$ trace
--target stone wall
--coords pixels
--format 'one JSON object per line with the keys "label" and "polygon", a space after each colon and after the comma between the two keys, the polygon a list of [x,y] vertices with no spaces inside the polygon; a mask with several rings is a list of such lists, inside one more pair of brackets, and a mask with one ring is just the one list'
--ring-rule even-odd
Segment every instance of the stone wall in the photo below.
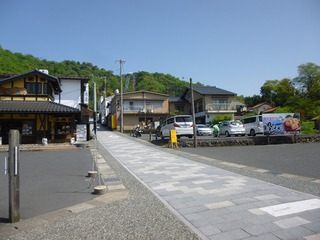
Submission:
{"label": "stone wall", "polygon": [[[197,147],[210,147],[233,146],[240,146],[257,145],[280,144],[306,143],[316,142],[320,142],[320,134],[314,135],[298,135],[294,136],[294,135],[269,136],[242,137],[234,138],[221,138],[201,139],[197,139]],[[194,147],[194,139],[179,139],[179,147]]]}

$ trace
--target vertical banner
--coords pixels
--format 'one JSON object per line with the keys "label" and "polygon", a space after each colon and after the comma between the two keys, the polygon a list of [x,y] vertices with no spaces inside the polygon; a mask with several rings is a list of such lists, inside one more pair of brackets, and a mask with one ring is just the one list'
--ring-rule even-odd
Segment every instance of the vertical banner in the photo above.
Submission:
{"label": "vertical banner", "polygon": [[262,114],[262,117],[264,132],[265,135],[272,135],[291,134],[300,134],[301,129],[300,118],[300,113],[273,113],[271,114]]}
{"label": "vertical banner", "polygon": [[84,97],[84,104],[89,104],[89,85],[90,84],[86,83],[83,85],[85,86]]}
{"label": "vertical banner", "polygon": [[87,141],[87,125],[85,124],[77,124],[76,129],[76,139],[78,142],[82,142]]}

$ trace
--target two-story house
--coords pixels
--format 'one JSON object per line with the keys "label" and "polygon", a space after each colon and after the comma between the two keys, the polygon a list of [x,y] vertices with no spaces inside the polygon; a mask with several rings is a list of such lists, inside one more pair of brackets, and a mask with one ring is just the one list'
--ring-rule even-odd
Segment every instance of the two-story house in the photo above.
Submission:
{"label": "two-story house", "polygon": [[[76,124],[82,122],[82,116],[81,105],[85,105],[84,97],[80,97],[80,107],[73,107],[59,103],[65,98],[61,97],[62,90],[61,79],[55,76],[49,75],[46,70],[34,70],[26,73],[15,75],[0,75],[0,136],[4,144],[8,143],[8,134],[11,129],[19,129],[21,136],[21,143],[41,143],[43,138],[47,138],[49,142],[65,142],[70,140],[75,134]],[[85,85],[81,91],[84,93],[86,89]],[[86,82],[86,79],[81,79],[82,83]]]}
{"label": "two-story house", "polygon": [[[127,92],[122,94],[123,98],[123,130],[125,131],[132,130],[133,126],[138,124],[146,128],[156,128],[159,123],[159,119],[166,118],[169,114],[169,108],[168,95],[164,94],[147,91],[137,91],[135,92]],[[107,123],[110,128],[115,129],[119,129],[121,122],[121,94],[117,92],[112,100],[111,99],[109,114],[107,117]]]}
{"label": "two-story house", "polygon": [[[181,97],[170,97],[167,95],[153,92],[141,91],[127,93],[123,93],[124,111],[123,117],[124,125],[124,130],[131,130],[135,124],[139,124],[143,126],[147,126],[155,129],[161,121],[172,114],[191,114],[191,95],[190,88],[187,88]],[[236,95],[235,93],[215,87],[207,86],[195,86],[193,89],[195,112],[196,123],[209,124],[216,116],[229,114],[234,116],[237,111],[236,105],[233,103],[233,99]],[[109,112],[110,112],[107,118],[107,126],[113,129],[119,129],[121,121],[120,102],[120,94],[116,93],[115,97],[112,99]]]}
{"label": "two-story house", "polygon": [[[229,114],[234,115],[237,111],[235,107],[232,103],[233,99],[236,95],[235,93],[219,88],[210,86],[193,86],[193,94],[194,104],[196,123],[209,124],[213,120],[215,116]],[[184,93],[182,97],[184,99],[191,103],[191,93],[190,88],[187,88]]]}

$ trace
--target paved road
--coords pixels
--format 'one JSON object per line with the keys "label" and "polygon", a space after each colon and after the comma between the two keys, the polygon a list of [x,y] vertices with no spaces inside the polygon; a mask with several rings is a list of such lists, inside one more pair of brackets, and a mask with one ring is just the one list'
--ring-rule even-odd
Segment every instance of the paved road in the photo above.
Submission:
{"label": "paved road", "polygon": [[[265,169],[274,173],[280,173],[291,174],[311,178],[320,179],[320,143],[302,143],[300,144],[289,144],[267,145],[261,145],[217,147],[179,148],[178,151],[186,152],[199,155],[213,159],[220,160],[232,163],[240,164],[256,168]],[[143,134],[141,139],[148,141],[149,139],[149,134]],[[198,136],[199,139],[206,139],[207,137]],[[223,137],[219,138],[223,140]],[[230,139],[229,137],[224,139]]]}
{"label": "paved road", "polygon": [[[30,218],[45,213],[90,200],[97,196],[91,194],[97,182],[93,182],[90,188],[87,176],[88,171],[92,170],[93,157],[89,149],[79,149],[75,150],[43,151],[20,152],[20,205],[21,219]],[[8,221],[8,175],[4,175],[4,159],[9,154],[5,152],[1,152],[0,155],[0,210],[0,223]]]}
{"label": "paved road", "polygon": [[309,143],[305,144],[289,144],[273,145],[251,146],[222,147],[180,148],[180,151],[192,153],[215,159],[262,169],[265,169],[271,172],[278,173],[283,173],[296,175],[313,178],[320,179],[320,143]]}

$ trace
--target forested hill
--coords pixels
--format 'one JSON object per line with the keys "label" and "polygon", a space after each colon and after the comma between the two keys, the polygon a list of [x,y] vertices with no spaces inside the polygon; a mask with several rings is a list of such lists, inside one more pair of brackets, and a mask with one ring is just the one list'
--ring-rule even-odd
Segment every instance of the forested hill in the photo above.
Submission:
{"label": "forested hill", "polygon": [[[65,60],[61,62],[52,61],[44,59],[40,59],[29,54],[14,53],[9,50],[3,49],[0,45],[0,74],[19,74],[28,72],[34,69],[47,69],[50,75],[59,76],[74,76],[89,77],[91,82],[94,79],[97,85],[97,91],[99,95],[106,89],[108,95],[113,95],[114,91],[120,88],[120,79],[119,75],[114,74],[113,71],[99,68],[91,63],[74,61],[72,60]],[[139,74],[130,75],[130,80],[126,91],[133,91],[144,90],[168,94],[171,96],[181,96],[185,88],[189,86],[189,82],[183,81],[169,74],[157,73],[150,73],[143,71],[137,73]],[[126,76],[123,76],[123,84],[125,88]],[[201,83],[197,83],[194,85],[202,85]]]}

